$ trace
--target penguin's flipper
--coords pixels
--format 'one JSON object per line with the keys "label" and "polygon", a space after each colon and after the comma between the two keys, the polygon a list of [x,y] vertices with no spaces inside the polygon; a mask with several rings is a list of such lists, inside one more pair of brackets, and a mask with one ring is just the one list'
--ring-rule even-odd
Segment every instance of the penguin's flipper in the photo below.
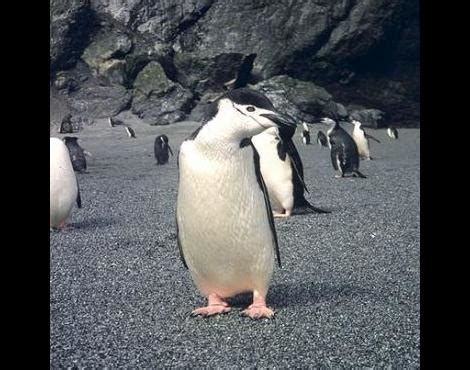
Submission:
{"label": "penguin's flipper", "polygon": [[77,184],[77,190],[78,188],[76,201],[77,203],[77,207],[80,208],[82,207],[81,196],[78,180],[76,178]]}
{"label": "penguin's flipper", "polygon": [[180,258],[185,268],[188,269],[187,263],[186,263],[180,240],[179,236],[179,232],[177,216],[176,214],[176,220],[175,220],[176,225],[177,243],[178,248],[180,256]]}
{"label": "penguin's flipper", "polygon": [[377,142],[377,143],[381,143],[378,139],[369,134],[365,133],[365,137],[369,139],[371,139]]}
{"label": "penguin's flipper", "polygon": [[169,144],[168,143],[168,148],[171,155],[173,156],[173,152]]}
{"label": "penguin's flipper", "polygon": [[250,142],[248,143],[251,147],[253,151],[254,162],[255,172],[257,180],[259,186],[262,191],[266,208],[266,211],[272,235],[273,244],[279,267],[282,267],[277,235],[275,227],[273,213],[270,202],[267,189],[263,178],[261,173],[260,162],[260,157],[254,145],[250,139],[246,139]]}

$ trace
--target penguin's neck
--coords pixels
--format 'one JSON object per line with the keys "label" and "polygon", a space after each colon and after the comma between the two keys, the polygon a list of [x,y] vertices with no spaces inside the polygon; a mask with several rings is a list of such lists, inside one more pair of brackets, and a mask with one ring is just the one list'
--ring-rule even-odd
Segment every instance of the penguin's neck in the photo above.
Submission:
{"label": "penguin's neck", "polygon": [[216,116],[202,126],[195,140],[195,141],[202,149],[207,150],[230,154],[235,151],[240,150],[240,148],[244,139],[251,139],[251,137],[262,132],[263,128],[253,132],[245,130],[240,130],[236,122],[233,122],[236,118],[231,112],[227,113],[218,112]]}

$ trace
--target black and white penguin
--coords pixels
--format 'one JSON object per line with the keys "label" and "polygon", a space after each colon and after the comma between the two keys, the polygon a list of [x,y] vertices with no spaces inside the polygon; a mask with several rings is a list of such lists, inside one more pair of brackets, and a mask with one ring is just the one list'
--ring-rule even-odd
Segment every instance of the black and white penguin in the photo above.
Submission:
{"label": "black and white penguin", "polygon": [[317,142],[320,146],[325,147],[329,147],[328,139],[326,135],[320,130],[319,130],[317,134]]}
{"label": "black and white penguin", "polygon": [[60,125],[59,132],[60,133],[62,134],[67,133],[73,133],[73,126],[71,120],[72,116],[73,115],[69,113],[63,117]]}
{"label": "black and white penguin", "polygon": [[245,292],[253,292],[253,303],[241,313],[254,319],[263,317],[272,318],[274,311],[266,306],[266,297],[276,257],[280,265],[280,257],[273,216],[265,184],[261,174],[259,156],[251,141],[252,137],[271,127],[295,126],[295,120],[277,111],[269,99],[259,92],[245,88],[230,90],[211,104],[201,126],[181,144],[178,160],[179,178],[176,213],[178,244],[182,260],[189,270],[195,284],[204,296],[208,297],[208,305],[194,310],[193,315],[207,316],[230,311],[227,298]]}
{"label": "black and white penguin", "polygon": [[302,140],[302,141],[305,145],[309,145],[310,143],[310,133],[308,125],[304,122],[303,121],[302,127],[303,125],[303,129],[301,134]]}
{"label": "black and white penguin", "polygon": [[295,132],[295,128],[289,127],[272,127],[253,137],[252,141],[260,157],[261,172],[267,188],[274,217],[288,217],[292,214],[317,213],[330,213],[310,204],[304,197],[304,191],[306,188],[304,181],[303,165],[300,157],[292,139]]}
{"label": "black and white penguin", "polygon": [[124,122],[114,117],[108,117],[108,122],[110,126],[110,127],[114,127],[119,125],[120,126],[125,125]]}
{"label": "black and white penguin", "polygon": [[331,161],[334,169],[340,172],[340,176],[335,177],[345,177],[346,174],[351,174],[363,178],[367,178],[359,170],[359,155],[357,145],[351,136],[341,127],[337,121],[330,118],[324,118],[320,121],[324,124],[333,126],[327,131],[328,140],[330,147]]}
{"label": "black and white penguin", "polygon": [[82,173],[82,172],[86,172],[87,166],[86,158],[86,154],[82,147],[78,143],[78,138],[73,136],[64,136],[63,140],[68,149],[73,167],[74,171]]}
{"label": "black and white penguin", "polygon": [[360,121],[352,119],[351,123],[355,126],[352,133],[352,137],[357,145],[359,155],[361,159],[372,160],[372,158],[370,155],[370,151],[369,138],[379,143],[381,142],[371,135],[367,133],[362,127],[362,123]]}
{"label": "black and white penguin", "polygon": [[169,157],[169,152],[173,157],[173,153],[169,144],[169,140],[167,136],[163,134],[156,137],[154,145],[154,152],[156,160],[158,165],[162,165],[168,163]]}
{"label": "black and white penguin", "polygon": [[390,138],[394,139],[398,139],[398,130],[394,127],[391,126],[387,128],[387,133]]}
{"label": "black and white penguin", "polygon": [[81,197],[77,179],[75,174],[67,147],[63,141],[58,138],[50,138],[50,227],[56,229],[66,229],[66,221],[72,210],[74,203],[77,203],[78,208],[81,208]]}
{"label": "black and white penguin", "polygon": [[132,138],[136,138],[134,130],[129,126],[125,126],[126,131],[129,137]]}

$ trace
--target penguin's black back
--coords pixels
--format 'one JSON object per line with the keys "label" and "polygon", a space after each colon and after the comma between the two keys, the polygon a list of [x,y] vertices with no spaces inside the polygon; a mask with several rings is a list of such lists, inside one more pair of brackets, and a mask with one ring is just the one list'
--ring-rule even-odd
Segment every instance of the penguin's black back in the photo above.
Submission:
{"label": "penguin's black back", "polygon": [[[156,137],[154,145],[154,151],[155,157],[157,161],[157,164],[164,164],[168,163],[169,157],[168,141],[168,137],[165,135],[160,135]],[[162,142],[162,138],[166,142],[164,143]]]}
{"label": "penguin's black back", "polygon": [[340,160],[343,173],[350,173],[358,170],[359,166],[359,156],[358,149],[356,144],[350,135],[343,129],[339,125],[329,134],[329,138],[331,147],[331,159],[333,167],[337,170],[339,170],[337,163],[337,156]]}
{"label": "penguin's black back", "polygon": [[84,151],[78,143],[77,140],[79,138],[75,137],[65,136],[64,139],[65,145],[67,146],[74,171],[81,172],[86,171],[87,167]]}

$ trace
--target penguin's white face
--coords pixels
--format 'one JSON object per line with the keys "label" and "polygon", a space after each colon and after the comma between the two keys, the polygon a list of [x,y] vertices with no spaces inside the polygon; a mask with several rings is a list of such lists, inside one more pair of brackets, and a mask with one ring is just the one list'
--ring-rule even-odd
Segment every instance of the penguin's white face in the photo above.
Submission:
{"label": "penguin's white face", "polygon": [[280,125],[295,125],[292,119],[274,110],[258,107],[254,105],[237,103],[227,98],[219,100],[218,107],[218,112],[216,116],[217,121],[221,121],[217,125],[224,125],[226,132],[237,137],[251,137],[260,133],[268,129],[277,135],[277,127]]}

